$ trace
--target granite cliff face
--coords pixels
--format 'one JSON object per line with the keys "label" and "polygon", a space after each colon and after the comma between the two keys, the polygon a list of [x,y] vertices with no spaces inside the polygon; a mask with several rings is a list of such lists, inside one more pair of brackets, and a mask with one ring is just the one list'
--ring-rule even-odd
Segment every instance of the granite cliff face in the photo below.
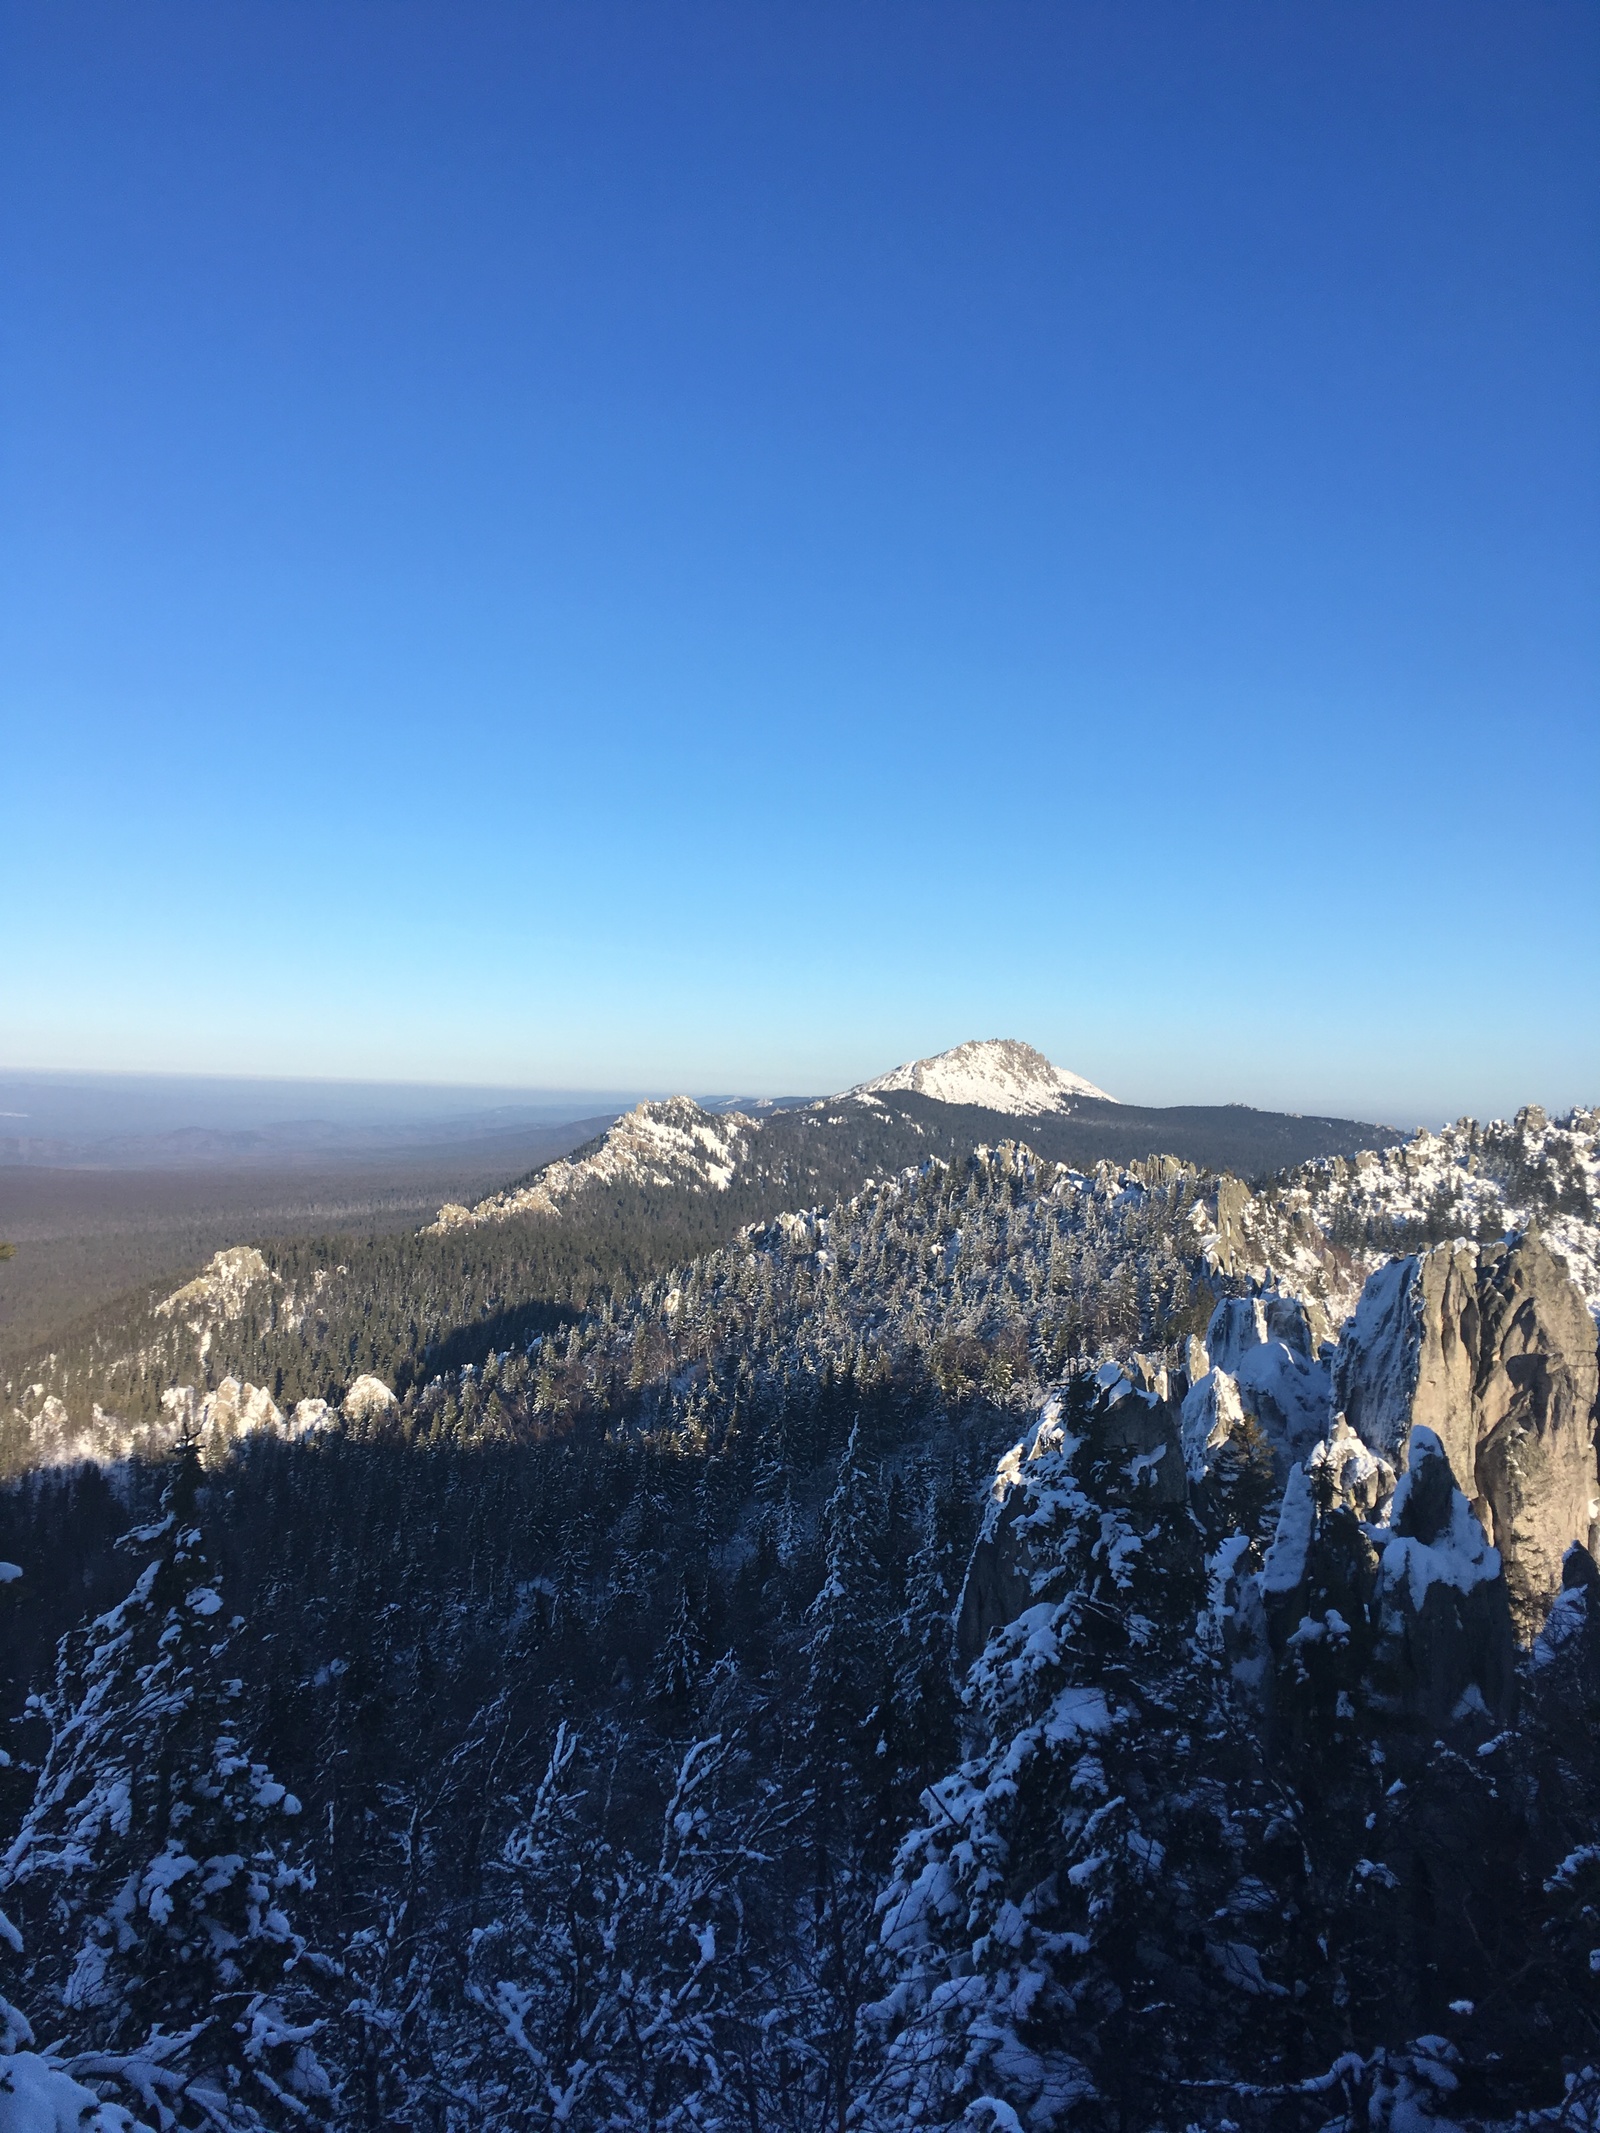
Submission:
{"label": "granite cliff face", "polygon": [[1517,1240],[1490,1247],[1460,1241],[1390,1263],[1371,1277],[1340,1343],[1335,1368],[1334,1400],[1369,1450],[1401,1468],[1414,1427],[1432,1431],[1486,1533],[1504,1558],[1514,1620],[1524,1639],[1536,1632],[1560,1587],[1562,1558],[1573,1541],[1592,1546],[1600,1511],[1596,1463],[1596,1329],[1581,1292],[1535,1230]]}

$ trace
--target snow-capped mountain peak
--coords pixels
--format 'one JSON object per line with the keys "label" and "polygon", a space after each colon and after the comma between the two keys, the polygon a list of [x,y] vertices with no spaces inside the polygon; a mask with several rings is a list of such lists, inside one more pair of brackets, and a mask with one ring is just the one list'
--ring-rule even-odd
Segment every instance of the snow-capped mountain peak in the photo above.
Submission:
{"label": "snow-capped mountain peak", "polygon": [[1075,1097],[1114,1101],[1107,1093],[1080,1075],[1058,1068],[1035,1048],[1014,1039],[971,1040],[933,1057],[909,1062],[858,1086],[849,1093],[856,1096],[908,1090],[941,1101],[1022,1116],[1038,1115],[1068,1108]]}

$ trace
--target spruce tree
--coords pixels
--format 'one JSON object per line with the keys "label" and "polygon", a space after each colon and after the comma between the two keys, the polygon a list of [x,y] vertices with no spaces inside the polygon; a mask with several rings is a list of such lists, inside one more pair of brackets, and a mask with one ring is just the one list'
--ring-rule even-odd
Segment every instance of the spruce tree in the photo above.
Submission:
{"label": "spruce tree", "polygon": [[128,1535],[129,1545],[156,1550],[123,1603],[63,1641],[53,1690],[36,1701],[51,1734],[32,1805],[0,1868],[0,1887],[25,1942],[24,1984],[75,2074],[109,2091],[119,2086],[168,2125],[255,2130],[301,2122],[329,2106],[332,2087],[316,2053],[319,1968],[292,1924],[288,1906],[310,1883],[285,1849],[286,1824],[299,1805],[243,1745],[244,1683],[227,1670],[237,1620],[228,1624],[195,1517],[200,1465],[192,1445],[177,1455],[158,1523]]}

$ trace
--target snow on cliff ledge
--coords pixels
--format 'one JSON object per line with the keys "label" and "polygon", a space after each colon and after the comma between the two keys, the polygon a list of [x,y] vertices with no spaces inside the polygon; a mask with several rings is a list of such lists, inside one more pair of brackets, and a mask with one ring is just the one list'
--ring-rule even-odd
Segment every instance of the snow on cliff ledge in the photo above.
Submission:
{"label": "snow on cliff ledge", "polygon": [[1038,1115],[1068,1108],[1073,1097],[1116,1101],[1082,1076],[1059,1069],[1036,1049],[1015,1039],[971,1040],[935,1057],[909,1062],[850,1091],[855,1096],[892,1091],[912,1091],[946,1103],[980,1107],[1019,1116]]}

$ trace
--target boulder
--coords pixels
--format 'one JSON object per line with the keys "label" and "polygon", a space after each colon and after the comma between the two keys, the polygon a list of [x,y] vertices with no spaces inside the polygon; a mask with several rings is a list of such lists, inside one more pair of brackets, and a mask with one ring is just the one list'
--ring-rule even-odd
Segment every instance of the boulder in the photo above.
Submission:
{"label": "boulder", "polygon": [[397,1404],[396,1395],[388,1385],[374,1375],[362,1374],[357,1377],[347,1390],[342,1405],[344,1415],[352,1422],[360,1423],[368,1420]]}

